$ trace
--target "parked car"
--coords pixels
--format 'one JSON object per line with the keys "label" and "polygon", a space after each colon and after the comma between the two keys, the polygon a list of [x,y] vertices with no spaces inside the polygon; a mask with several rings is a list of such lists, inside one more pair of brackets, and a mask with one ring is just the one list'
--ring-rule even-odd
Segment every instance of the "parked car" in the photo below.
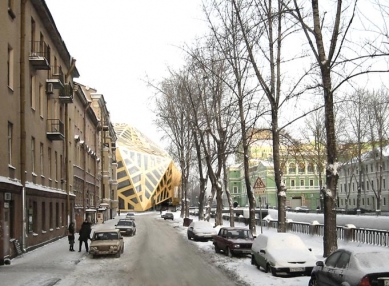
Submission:
{"label": "parked car", "polygon": [[300,207],[295,207],[294,211],[296,212],[300,212],[309,213],[310,210],[309,209],[307,206],[298,206]]}
{"label": "parked car", "polygon": [[120,233],[124,235],[128,235],[132,236],[136,234],[136,227],[135,220],[129,219],[120,219],[116,225],[115,226],[116,229],[119,229]]}
{"label": "parked car", "polygon": [[389,285],[389,267],[387,262],[389,261],[389,252],[381,250],[373,250],[363,247],[358,248],[348,249],[338,249],[330,255],[323,261],[318,261],[312,272],[308,286],[323,285],[372,286],[385,286]]}
{"label": "parked car", "polygon": [[192,221],[188,227],[187,232],[187,236],[190,241],[192,239],[196,241],[199,240],[209,240],[213,239],[213,236],[217,235],[217,231],[210,222],[206,221]]}
{"label": "parked car", "polygon": [[174,220],[174,216],[173,213],[169,212],[166,212],[164,216],[163,215],[164,220],[169,219]]}
{"label": "parked car", "polygon": [[270,233],[268,234],[259,234],[255,239],[251,251],[251,264],[257,266],[258,269],[263,268],[266,273],[271,272],[273,276],[282,275],[310,275],[312,270],[316,263],[316,258],[311,251],[297,235],[288,233]]}
{"label": "parked car", "polygon": [[135,214],[131,212],[129,213],[127,213],[126,216],[127,219],[131,219],[135,220]]}
{"label": "parked car", "polygon": [[222,251],[231,258],[234,255],[246,255],[251,253],[251,248],[254,238],[250,230],[244,227],[221,227],[217,235],[213,239],[213,243],[215,248],[215,252],[218,253]]}
{"label": "parked car", "polygon": [[107,229],[105,230],[98,230],[94,231],[94,232],[90,246],[89,253],[94,257],[104,255],[114,255],[119,258],[124,251],[124,241],[122,235],[118,229]]}
{"label": "parked car", "polygon": [[290,206],[286,206],[285,210],[286,208],[286,211],[292,211],[292,208]]}
{"label": "parked car", "polygon": [[[349,209],[346,211],[345,209],[345,213],[348,214],[357,214],[358,212],[358,208],[352,208],[353,209]],[[371,211],[368,210],[363,208],[359,208],[360,209],[360,213],[363,214]]]}

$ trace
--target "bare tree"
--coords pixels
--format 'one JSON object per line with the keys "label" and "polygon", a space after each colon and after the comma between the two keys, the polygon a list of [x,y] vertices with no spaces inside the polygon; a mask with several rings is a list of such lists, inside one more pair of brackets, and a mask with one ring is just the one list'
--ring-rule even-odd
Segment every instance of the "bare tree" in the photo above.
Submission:
{"label": "bare tree", "polygon": [[171,74],[171,78],[163,80],[159,89],[161,95],[156,100],[156,108],[157,118],[156,123],[159,128],[164,131],[170,142],[169,152],[173,157],[173,159],[179,162],[182,177],[181,182],[181,196],[182,200],[181,217],[189,217],[188,194],[189,179],[190,173],[190,168],[192,164],[193,136],[190,126],[190,117],[188,117],[188,106],[183,99],[185,96],[185,91],[184,84],[180,77],[172,73]]}
{"label": "bare tree", "polygon": [[[323,93],[325,113],[325,121],[327,141],[326,193],[324,208],[324,255],[325,257],[337,249],[336,224],[336,215],[335,208],[337,195],[336,190],[338,175],[338,163],[336,143],[335,121],[334,112],[334,92],[345,83],[350,83],[353,78],[357,76],[369,73],[387,71],[387,69],[375,68],[376,58],[384,55],[374,48],[379,40],[367,39],[368,43],[361,43],[361,49],[355,49],[356,41],[351,39],[350,32],[356,13],[357,1],[346,1],[347,3],[341,0],[332,1],[336,3],[335,9],[328,7],[323,13],[320,9],[319,0],[311,0],[311,7],[303,6],[307,2],[293,0],[293,8],[290,8],[291,13],[299,20],[318,69],[320,73],[317,87],[321,89]],[[335,76],[338,80],[334,86]],[[284,1],[283,5],[287,6],[289,4]],[[307,21],[307,15],[311,20]]]}
{"label": "bare tree", "polygon": [[367,107],[369,111],[369,120],[368,120],[370,135],[370,139],[372,150],[371,154],[375,163],[375,181],[367,174],[367,184],[369,184],[375,195],[376,201],[376,211],[377,215],[381,214],[381,196],[383,180],[383,166],[384,148],[388,141],[389,115],[389,92],[383,88],[376,92],[369,93]]}

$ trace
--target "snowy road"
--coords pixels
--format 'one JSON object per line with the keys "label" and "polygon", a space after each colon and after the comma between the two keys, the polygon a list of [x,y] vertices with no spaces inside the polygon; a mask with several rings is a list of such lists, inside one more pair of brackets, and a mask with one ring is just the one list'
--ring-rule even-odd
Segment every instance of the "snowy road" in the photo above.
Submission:
{"label": "snowy road", "polygon": [[[126,285],[143,286],[153,286],[157,285],[166,286],[201,285],[222,285],[231,286],[244,284],[233,283],[235,277],[229,277],[214,265],[207,257],[202,255],[196,246],[188,242],[170,222],[159,218],[154,214],[136,215],[137,233],[134,237],[125,237],[125,250],[120,258],[108,257],[101,257],[94,259],[84,251],[69,252],[67,238],[61,239],[12,260],[11,265],[0,267],[0,285],[27,286],[66,286],[75,285],[80,286],[89,285],[93,286],[106,285],[122,286]],[[114,227],[118,219],[107,221],[104,225],[93,226],[93,229]],[[78,243],[74,248],[78,251]]]}

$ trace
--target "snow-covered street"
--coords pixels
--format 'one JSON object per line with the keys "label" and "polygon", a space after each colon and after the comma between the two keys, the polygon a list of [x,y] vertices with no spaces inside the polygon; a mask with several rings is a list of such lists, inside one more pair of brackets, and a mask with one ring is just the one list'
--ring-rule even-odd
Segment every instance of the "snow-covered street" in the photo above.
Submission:
{"label": "snow-covered street", "polygon": [[[125,250],[121,258],[102,257],[94,259],[83,250],[82,252],[69,252],[66,237],[36,249],[12,260],[10,265],[2,266],[0,272],[0,285],[59,286],[76,285],[80,286],[89,285],[97,286],[104,285],[131,285],[158,286],[205,285],[206,281],[211,281],[206,285],[220,285],[219,282],[248,286],[276,286],[280,285],[289,286],[307,286],[309,280],[308,276],[290,277],[275,277],[251,264],[250,256],[230,258],[222,253],[215,253],[212,241],[204,242],[187,240],[187,227],[183,227],[183,220],[178,212],[174,212],[174,221],[161,219],[159,212],[149,212],[137,215],[138,227],[137,234],[133,237],[125,237]],[[388,226],[389,218],[385,217],[366,216],[362,217],[352,216],[339,216],[339,221],[343,220],[347,223],[367,223],[373,228],[384,223]],[[302,238],[308,248],[311,248],[318,261],[322,259],[323,248],[322,243],[322,237],[295,233]],[[338,240],[338,248],[349,247],[363,247],[388,252],[388,248]],[[305,221],[318,220],[320,215],[312,214],[291,214],[294,221]],[[93,226],[94,230],[102,228],[112,228],[119,218],[118,217],[103,224]],[[262,228],[263,233],[276,232],[274,228]],[[270,210],[270,215],[276,218],[276,210]],[[229,222],[225,220],[224,225],[229,226]],[[242,223],[235,223],[236,226],[242,226]],[[197,216],[190,219],[197,220]],[[74,249],[78,250],[78,243]],[[163,251],[159,252],[162,245]],[[180,275],[185,278],[180,280]],[[261,232],[258,227],[257,233]],[[206,270],[200,268],[204,266]]]}

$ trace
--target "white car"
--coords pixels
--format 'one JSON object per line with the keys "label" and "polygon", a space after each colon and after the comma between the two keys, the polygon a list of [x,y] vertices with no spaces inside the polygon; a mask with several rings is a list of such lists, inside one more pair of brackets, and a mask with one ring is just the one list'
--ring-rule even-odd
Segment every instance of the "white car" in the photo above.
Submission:
{"label": "white car", "polygon": [[196,241],[199,240],[212,240],[214,236],[218,235],[218,230],[215,228],[213,226],[210,222],[206,221],[193,221],[189,226],[187,230],[187,236],[190,241],[192,239]]}
{"label": "white car", "polygon": [[304,243],[299,236],[289,233],[270,233],[266,234],[259,234],[255,239],[251,249],[252,258],[251,259],[251,264],[256,265],[258,269],[263,268],[267,272],[271,272],[273,276],[282,275],[310,275],[314,266],[316,265],[316,258],[308,247]]}

